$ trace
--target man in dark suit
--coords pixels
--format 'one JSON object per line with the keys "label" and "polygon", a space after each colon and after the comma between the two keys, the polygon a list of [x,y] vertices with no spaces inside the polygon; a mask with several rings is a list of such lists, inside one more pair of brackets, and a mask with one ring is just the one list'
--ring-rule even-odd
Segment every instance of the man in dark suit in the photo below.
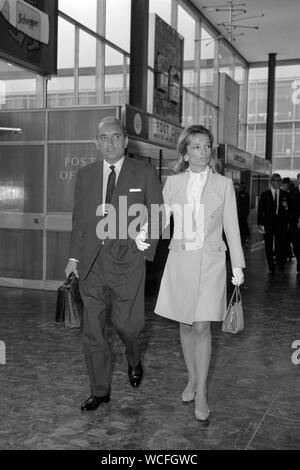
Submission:
{"label": "man in dark suit", "polygon": [[280,271],[283,271],[287,256],[288,231],[288,227],[291,210],[290,198],[288,193],[280,188],[281,184],[281,178],[279,174],[273,173],[270,179],[271,188],[261,194],[258,206],[257,221],[260,231],[264,233],[265,249],[269,271],[269,275],[275,273],[274,252],[275,252],[276,263]]}
{"label": "man in dark suit", "polygon": [[236,199],[239,225],[242,245],[245,246],[247,242],[250,232],[248,223],[247,219],[249,214],[249,204],[250,206],[249,196],[246,192],[245,183],[234,182],[234,187],[236,195]]}
{"label": "man in dark suit", "polygon": [[81,409],[86,411],[95,410],[100,404],[109,402],[110,396],[111,355],[106,336],[108,312],[111,312],[111,322],[125,345],[129,380],[132,387],[137,387],[141,382],[143,371],[141,360],[144,320],[145,259],[153,260],[159,236],[159,228],[151,226],[150,212],[153,205],[161,205],[163,201],[161,186],[154,169],[151,165],[135,160],[124,155],[128,140],[125,129],[119,120],[108,116],[99,122],[97,144],[100,156],[100,160],[79,170],[76,181],[69,261],[65,270],[66,276],[73,272],[78,276],[81,296],[84,304],[83,327],[83,341],[85,358],[90,382],[91,396],[81,404]]}
{"label": "man in dark suit", "polygon": [[290,190],[290,195],[292,206],[292,214],[290,226],[290,232],[293,249],[297,262],[297,272],[300,273],[300,173],[298,173],[297,178],[297,183],[294,188]]}

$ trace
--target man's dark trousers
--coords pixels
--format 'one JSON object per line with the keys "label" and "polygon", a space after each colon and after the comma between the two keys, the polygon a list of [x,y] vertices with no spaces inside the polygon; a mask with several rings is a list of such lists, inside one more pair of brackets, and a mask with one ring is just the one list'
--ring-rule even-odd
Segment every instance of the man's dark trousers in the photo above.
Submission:
{"label": "man's dark trousers", "polygon": [[83,343],[85,359],[90,380],[91,393],[96,396],[102,396],[110,393],[111,367],[111,354],[106,335],[107,316],[111,314],[111,322],[125,345],[125,352],[128,363],[134,368],[139,362],[143,345],[143,330],[145,322],[144,309],[145,261],[142,252],[132,249],[134,241],[129,240],[117,245],[117,250],[111,250],[109,239],[100,249],[95,261],[86,279],[80,281],[80,291],[84,304],[83,329]]}

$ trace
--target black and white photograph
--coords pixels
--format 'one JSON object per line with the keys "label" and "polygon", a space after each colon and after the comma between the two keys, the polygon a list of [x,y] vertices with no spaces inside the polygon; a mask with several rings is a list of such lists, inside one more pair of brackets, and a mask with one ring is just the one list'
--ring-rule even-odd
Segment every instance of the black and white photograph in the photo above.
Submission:
{"label": "black and white photograph", "polygon": [[300,0],[0,0],[0,451],[9,458],[27,459],[44,453],[58,463],[57,451],[69,451],[67,463],[87,463],[89,456],[98,465],[135,468],[151,465],[199,465],[220,451],[300,450]]}

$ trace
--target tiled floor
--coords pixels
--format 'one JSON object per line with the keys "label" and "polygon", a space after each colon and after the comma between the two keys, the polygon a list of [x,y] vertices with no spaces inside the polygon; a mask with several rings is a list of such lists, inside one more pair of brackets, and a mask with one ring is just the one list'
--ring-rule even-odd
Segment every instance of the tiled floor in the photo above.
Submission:
{"label": "tiled floor", "polygon": [[250,449],[300,449],[300,365],[292,363],[292,342],[300,339],[300,275],[296,275],[295,260],[287,266],[286,271],[268,278],[263,251],[251,253],[246,273],[246,281],[242,291],[245,317],[245,330],[236,336],[221,333],[220,323],[213,324],[213,354],[209,377],[209,403],[212,411],[208,426],[203,426],[194,419],[193,405],[182,406],[179,396],[186,383],[186,374],[179,341],[178,324],[153,315],[154,295],[147,295],[147,344],[143,361],[146,373],[139,389],[132,389],[128,383],[126,363],[121,342],[112,330],[112,347],[115,353],[111,402],[94,412],[81,413],[80,404],[89,394],[88,380],[83,359],[80,330],[67,328],[54,322],[54,315],[56,296],[55,292],[0,288],[0,339],[6,343],[6,364],[0,364],[0,449],[140,449],[151,450]]}

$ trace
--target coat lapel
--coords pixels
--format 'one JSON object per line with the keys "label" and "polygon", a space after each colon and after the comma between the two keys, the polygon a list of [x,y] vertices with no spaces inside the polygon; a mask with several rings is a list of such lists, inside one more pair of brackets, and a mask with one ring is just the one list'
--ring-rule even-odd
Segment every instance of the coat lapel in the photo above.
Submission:
{"label": "coat lapel", "polygon": [[[204,206],[204,214],[206,220],[211,214],[217,210],[219,206],[223,203],[223,196],[215,178],[214,173],[210,170],[208,174],[208,177],[206,182],[202,193],[201,202]],[[178,192],[175,196],[176,201],[178,201],[183,207],[185,204],[189,204],[187,197],[187,187],[189,174],[187,170],[186,172],[182,174],[182,180],[179,180],[179,185]]]}
{"label": "coat lapel", "polygon": [[218,185],[214,174],[210,169],[207,180],[202,193],[201,204],[205,205],[204,206],[204,216],[205,220],[210,217],[212,213],[214,213],[223,202],[223,196],[221,192],[221,188]]}

